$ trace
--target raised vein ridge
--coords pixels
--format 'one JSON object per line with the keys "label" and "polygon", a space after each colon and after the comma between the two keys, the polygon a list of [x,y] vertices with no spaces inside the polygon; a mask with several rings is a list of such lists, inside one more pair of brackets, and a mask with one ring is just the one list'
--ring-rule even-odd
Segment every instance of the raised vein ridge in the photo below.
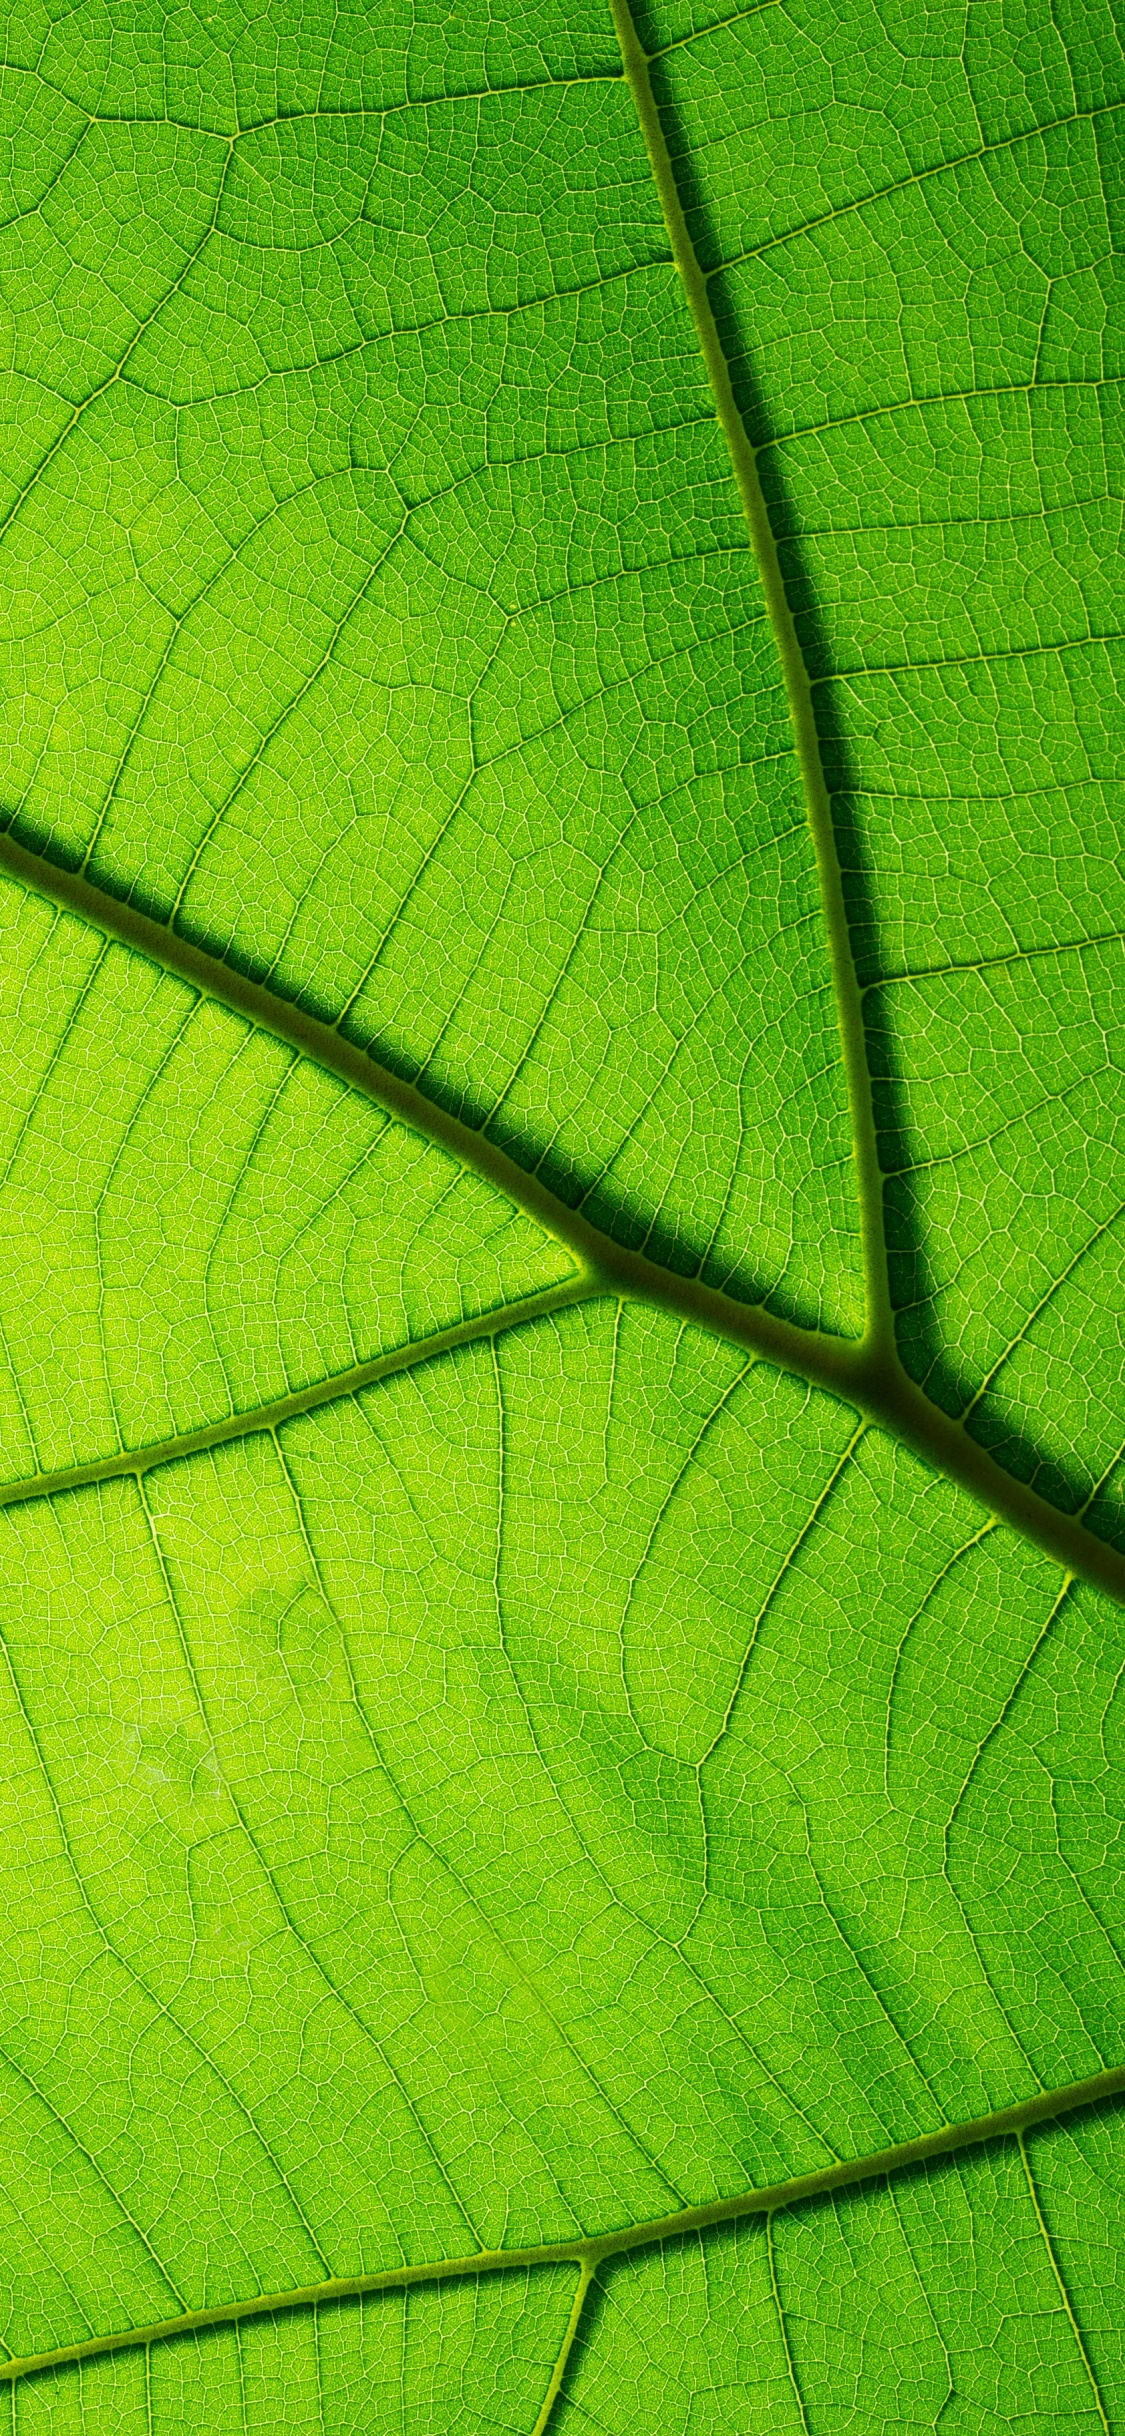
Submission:
{"label": "raised vein ridge", "polygon": [[583,1271],[575,1277],[394,1348],[283,1397],[225,1417],[191,1431],[77,1465],[29,1475],[0,1486],[0,1508],[152,1469],[258,1433],[275,1431],[285,1423],[330,1402],[341,1400],[414,1366],[592,1298],[599,1288]]}
{"label": "raised vein ridge", "polygon": [[610,0],[613,19],[672,250],[707,371],[760,576],[791,717],[795,750],[818,873],[852,1131],[864,1275],[867,1343],[894,1348],[894,1330],[883,1223],[883,1179],[879,1163],[862,1003],[853,957],[831,807],[816,724],[812,687],[797,633],[757,467],[757,458],[738,406],[705,275],[692,242],[651,81],[649,60],[639,40],[627,0]]}
{"label": "raised vein ridge", "polygon": [[[950,1418],[909,1378],[888,1339],[877,1329],[858,1341],[799,1327],[760,1304],[743,1303],[698,1279],[672,1272],[599,1230],[481,1132],[464,1124],[334,1028],[246,977],[194,942],[22,845],[0,833],[0,870],[146,957],[342,1079],[496,1187],[570,1251],[578,1267],[572,1299],[604,1295],[633,1300],[687,1320],[845,1400],[952,1479],[987,1509],[1079,1578],[1125,1602],[1125,1553],[1098,1538],[1079,1516],[1065,1513],[1001,1467],[960,1422]],[[132,1455],[81,1468],[82,1482],[146,1467]],[[24,1496],[44,1493],[47,1475],[17,1486]],[[183,1440],[145,1463],[192,1450]],[[241,1423],[242,1431],[268,1425],[251,1415]],[[71,1475],[56,1480],[59,1489],[80,1483]],[[345,1375],[335,1392],[354,1392]],[[480,1333],[496,1333],[495,1317]],[[428,1340],[431,1353],[447,1349]]]}
{"label": "raised vein ridge", "polygon": [[[969,2121],[950,2125],[860,2158],[836,2162],[805,2175],[593,2237],[418,2263],[219,2304],[142,2327],[119,2329],[52,2350],[0,2361],[0,2379],[11,2382],[35,2372],[234,2323],[253,2316],[325,2304],[419,2284],[568,2263],[580,2268],[580,2280],[568,2336],[572,2335],[591,2277],[603,2262],[686,2234],[819,2199],[994,2139],[1016,2137],[1074,2111],[1125,2095],[1125,2064]],[[558,2377],[548,2398],[553,2402]]]}

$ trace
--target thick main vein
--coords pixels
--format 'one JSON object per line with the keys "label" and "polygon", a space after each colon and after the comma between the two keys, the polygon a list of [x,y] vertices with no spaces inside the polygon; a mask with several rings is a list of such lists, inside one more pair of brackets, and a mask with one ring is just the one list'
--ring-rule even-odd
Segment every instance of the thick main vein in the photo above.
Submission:
{"label": "thick main vein", "polygon": [[609,0],[628,82],[637,113],[672,248],[708,375],[757,563],[790,711],[795,750],[818,872],[851,1123],[859,1207],[866,1308],[866,1341],[871,1347],[893,1348],[894,1328],[883,1221],[883,1180],[879,1165],[872,1090],[866,1055],[863,1007],[853,958],[829,792],[824,771],[809,674],[800,645],[758,472],[757,458],[736,399],[705,276],[691,238],[650,77],[648,57],[642,49],[627,0]]}
{"label": "thick main vein", "polygon": [[801,2176],[592,2237],[417,2263],[279,2292],[260,2293],[145,2326],[122,2328],[51,2350],[0,2361],[0,2381],[13,2381],[34,2372],[241,2321],[252,2316],[320,2305],[415,2285],[572,2263],[581,2271],[571,2322],[549,2398],[553,2400],[590,2280],[603,2263],[645,2248],[757,2214],[768,2218],[780,2209],[820,2199],[996,2139],[1016,2137],[1080,2109],[1125,2096],[1125,2065],[1037,2095],[973,2121],[947,2125],[879,2152],[833,2164]]}
{"label": "thick main vein", "polygon": [[[507,1309],[521,1319],[598,1295],[634,1300],[699,1326],[842,1398],[956,1482],[985,1507],[1079,1578],[1091,1582],[1125,1604],[1125,1554],[1011,1474],[907,1375],[890,1340],[876,1329],[859,1341],[797,1326],[760,1303],[742,1302],[695,1276],[677,1274],[603,1232],[489,1138],[487,1132],[467,1125],[335,1028],[252,980],[188,938],[1,834],[0,870],[80,917],[335,1075],[496,1188],[573,1254],[579,1275]],[[424,1357],[422,1348],[405,1347],[361,1367],[254,1413],[233,1416],[158,1449],[112,1457],[57,1475],[39,1474],[0,1491],[3,1502],[111,1477],[267,1427]],[[439,1355],[507,1323],[496,1313],[425,1340],[425,1355]]]}

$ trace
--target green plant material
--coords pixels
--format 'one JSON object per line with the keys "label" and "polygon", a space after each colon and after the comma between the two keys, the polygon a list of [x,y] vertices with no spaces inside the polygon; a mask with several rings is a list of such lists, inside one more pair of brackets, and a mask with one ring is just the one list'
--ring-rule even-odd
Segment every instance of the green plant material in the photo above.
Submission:
{"label": "green plant material", "polygon": [[1120,1072],[1125,1041],[1119,691],[1121,44],[1100,0],[975,0],[967,13],[767,0],[716,21],[697,0],[508,11],[29,5],[7,14],[0,287],[4,318],[0,1221],[2,2291],[0,2401],[16,2436],[731,2436],[1125,2430],[1122,1798],[1125,1563]]}

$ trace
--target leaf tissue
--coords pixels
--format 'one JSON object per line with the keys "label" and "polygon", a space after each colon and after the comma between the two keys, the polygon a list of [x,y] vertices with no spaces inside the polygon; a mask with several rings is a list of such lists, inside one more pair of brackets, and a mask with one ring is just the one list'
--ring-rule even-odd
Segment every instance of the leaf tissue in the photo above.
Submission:
{"label": "leaf tissue", "polygon": [[7,9],[0,87],[0,739],[0,1712],[1,2427],[28,2436],[1016,2436],[1125,2436],[1125,1395],[1125,857],[1121,816],[1123,46],[1108,0],[820,0],[443,1],[23,0]]}

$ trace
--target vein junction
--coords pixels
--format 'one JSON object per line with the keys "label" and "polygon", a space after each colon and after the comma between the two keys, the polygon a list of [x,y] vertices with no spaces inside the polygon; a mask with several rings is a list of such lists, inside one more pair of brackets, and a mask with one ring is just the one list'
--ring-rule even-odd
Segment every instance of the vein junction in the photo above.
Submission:
{"label": "vein junction", "polygon": [[[791,710],[794,740],[817,858],[849,1096],[863,1229],[867,1328],[854,1342],[798,1328],[763,1307],[744,1304],[624,1248],[565,1204],[482,1133],[465,1126],[342,1034],[241,976],[169,924],[157,924],[7,838],[0,841],[0,867],[343,1080],[502,1191],[571,1252],[576,1271],[561,1283],[402,1345],[284,1397],[165,1440],[54,1473],[40,1473],[0,1489],[5,1505],[152,1468],[285,1423],[331,1399],[353,1395],[400,1371],[601,1296],[633,1299],[679,1316],[845,1399],[940,1468],[1067,1569],[1125,1597],[1125,1558],[1003,1471],[962,1426],[942,1413],[909,1378],[897,1354],[887,1277],[880,1171],[858,989],[809,680],[799,648],[751,447],[741,421],[704,281],[692,248],[647,71],[624,0],[613,0],[623,59],[756,553]],[[0,2364],[6,2379],[278,2310],[311,2307],[413,2284],[566,2264],[576,2268],[574,2297],[564,2341],[532,2436],[546,2428],[596,2274],[613,2258],[729,2221],[792,2207],[991,2139],[1017,2137],[1072,2108],[1125,2095],[1125,2066],[999,2112],[772,2186],[585,2239],[429,2261],[231,2302]]]}
{"label": "vein junction", "polygon": [[950,2125],[866,2157],[833,2164],[800,2177],[589,2238],[419,2263],[220,2304],[142,2327],[120,2329],[53,2350],[0,2361],[0,2381],[11,2382],[40,2370],[66,2365],[275,2312],[311,2307],[419,2284],[571,2263],[579,2269],[579,2283],[564,2344],[533,2436],[544,2426],[557,2393],[587,2292],[600,2266],[637,2250],[757,2214],[768,2219],[780,2209],[814,2201],[988,2141],[1016,2137],[1022,2144],[1026,2132],[1077,2110],[1125,2096],[1125,2066],[1119,2066],[966,2123]]}
{"label": "vein junction", "polygon": [[253,1434],[275,1432],[288,1421],[328,1403],[359,1392],[406,1369],[590,1299],[598,1289],[582,1271],[575,1278],[395,1348],[250,1411],[237,1412],[195,1430],[114,1455],[0,1485],[0,1508],[127,1475],[141,1475],[164,1463],[182,1459]]}
{"label": "vein junction", "polygon": [[293,1414],[373,1382],[381,1375],[556,1308],[599,1295],[637,1301],[680,1317],[846,1400],[968,1491],[978,1502],[1079,1577],[1125,1602],[1125,1555],[1003,1469],[961,1423],[948,1417],[905,1372],[879,1308],[863,1339],[847,1339],[800,1327],[759,1304],[743,1303],[694,1277],[676,1274],[596,1228],[482,1132],[463,1123],[334,1028],[242,975],[207,950],[3,834],[0,838],[0,870],[172,973],[358,1090],[500,1191],[570,1251],[578,1270],[574,1280],[408,1347],[254,1413],[232,1416],[198,1433],[52,1475],[37,1475],[4,1488],[0,1497],[6,1503],[140,1470],[260,1428],[276,1427]]}

